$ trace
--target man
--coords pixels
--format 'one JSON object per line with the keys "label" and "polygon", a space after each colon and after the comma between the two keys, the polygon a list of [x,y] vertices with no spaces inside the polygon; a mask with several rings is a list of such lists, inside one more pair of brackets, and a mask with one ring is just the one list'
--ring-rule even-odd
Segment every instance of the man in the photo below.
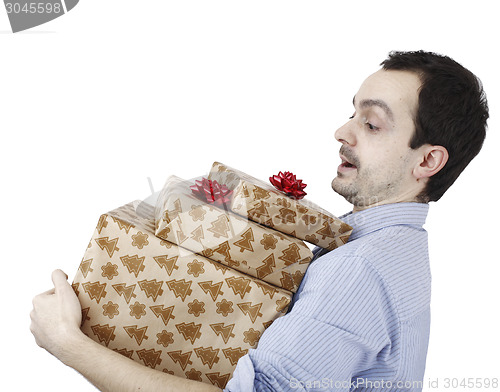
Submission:
{"label": "man", "polygon": [[[287,315],[276,320],[263,335],[257,348],[241,358],[227,389],[231,391],[308,389],[342,391],[417,391],[422,389],[430,325],[430,274],[427,250],[427,235],[423,228],[430,201],[437,201],[479,151],[484,141],[488,109],[482,86],[475,76],[448,57],[421,52],[393,52],[382,64],[383,68],[366,79],[353,99],[354,113],[346,124],[336,131],[335,137],[341,143],[339,168],[331,187],[353,204],[353,212],[341,218],[354,227],[349,243],[327,254],[318,249]],[[54,289],[35,298],[32,316],[32,330],[38,344],[81,373],[102,391],[121,391],[218,390],[213,386],[179,378],[147,368],[99,345],[82,334],[79,328],[81,317],[80,304],[62,271],[53,272]]]}

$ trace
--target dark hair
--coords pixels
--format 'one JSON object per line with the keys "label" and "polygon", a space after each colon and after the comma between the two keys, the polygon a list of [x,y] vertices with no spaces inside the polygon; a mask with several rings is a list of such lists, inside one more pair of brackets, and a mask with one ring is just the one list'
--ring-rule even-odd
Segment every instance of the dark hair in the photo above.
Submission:
{"label": "dark hair", "polygon": [[486,123],[489,116],[487,100],[481,82],[475,75],[453,60],[446,56],[424,51],[405,52],[393,51],[381,64],[385,70],[402,70],[414,72],[418,75],[422,83],[419,93],[415,124],[415,132],[410,142],[410,148],[415,149],[425,144],[445,146],[449,154],[448,162],[442,169],[428,180],[426,187],[419,197],[420,202],[438,201],[448,188],[453,184],[460,174],[481,149],[486,135]]}

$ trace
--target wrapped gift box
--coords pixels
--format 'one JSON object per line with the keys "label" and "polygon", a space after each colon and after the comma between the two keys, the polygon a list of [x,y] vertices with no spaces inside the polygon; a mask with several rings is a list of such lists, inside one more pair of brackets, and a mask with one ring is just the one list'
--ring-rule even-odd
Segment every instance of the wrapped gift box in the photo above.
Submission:
{"label": "wrapped gift box", "polygon": [[209,204],[193,196],[190,186],[193,183],[171,176],[160,194],[155,208],[156,232],[157,236],[242,272],[276,286],[295,292],[298,288],[304,274],[312,257],[312,252],[303,241],[259,224],[228,211]]}
{"label": "wrapped gift box", "polygon": [[215,161],[209,174],[209,178],[225,185],[233,191],[230,207],[231,210],[258,223],[275,229],[282,232],[317,245],[328,250],[332,250],[346,243],[352,231],[351,227],[320,207],[305,199],[297,200],[286,196],[271,185],[221,163]]}
{"label": "wrapped gift box", "polygon": [[143,365],[179,376],[213,384],[223,388],[231,376],[239,358],[256,345],[264,330],[278,317],[286,312],[292,297],[291,292],[271,285],[170,243],[155,236],[154,207],[136,201],[101,216],[74,280],[73,287],[82,305],[82,331],[92,339]]}

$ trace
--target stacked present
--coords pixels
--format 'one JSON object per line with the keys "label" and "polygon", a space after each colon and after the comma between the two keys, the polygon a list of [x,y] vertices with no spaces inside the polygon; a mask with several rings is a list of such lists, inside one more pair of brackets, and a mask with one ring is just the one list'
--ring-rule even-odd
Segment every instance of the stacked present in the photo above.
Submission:
{"label": "stacked present", "polygon": [[298,288],[313,254],[303,240],[331,249],[347,242],[351,228],[327,212],[297,197],[301,190],[289,195],[240,172],[215,162],[208,178],[192,183],[171,176],[161,192],[155,207],[143,202],[130,203],[101,216],[74,280],[73,287],[82,305],[82,329],[89,337],[131,359],[157,370],[223,387],[228,382],[239,358],[255,347],[264,330],[278,317],[286,313],[293,294]]}

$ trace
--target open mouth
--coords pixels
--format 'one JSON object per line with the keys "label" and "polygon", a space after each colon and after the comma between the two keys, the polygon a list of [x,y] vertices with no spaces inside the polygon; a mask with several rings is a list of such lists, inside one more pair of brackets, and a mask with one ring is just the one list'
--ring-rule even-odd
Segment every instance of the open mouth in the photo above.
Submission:
{"label": "open mouth", "polygon": [[342,167],[347,168],[356,168],[356,166],[352,164],[347,161],[343,161],[341,165]]}
{"label": "open mouth", "polygon": [[341,163],[338,168],[338,171],[342,172],[346,172],[350,171],[358,169],[357,168],[357,166],[353,163],[350,162],[346,157],[341,154],[340,153]]}

